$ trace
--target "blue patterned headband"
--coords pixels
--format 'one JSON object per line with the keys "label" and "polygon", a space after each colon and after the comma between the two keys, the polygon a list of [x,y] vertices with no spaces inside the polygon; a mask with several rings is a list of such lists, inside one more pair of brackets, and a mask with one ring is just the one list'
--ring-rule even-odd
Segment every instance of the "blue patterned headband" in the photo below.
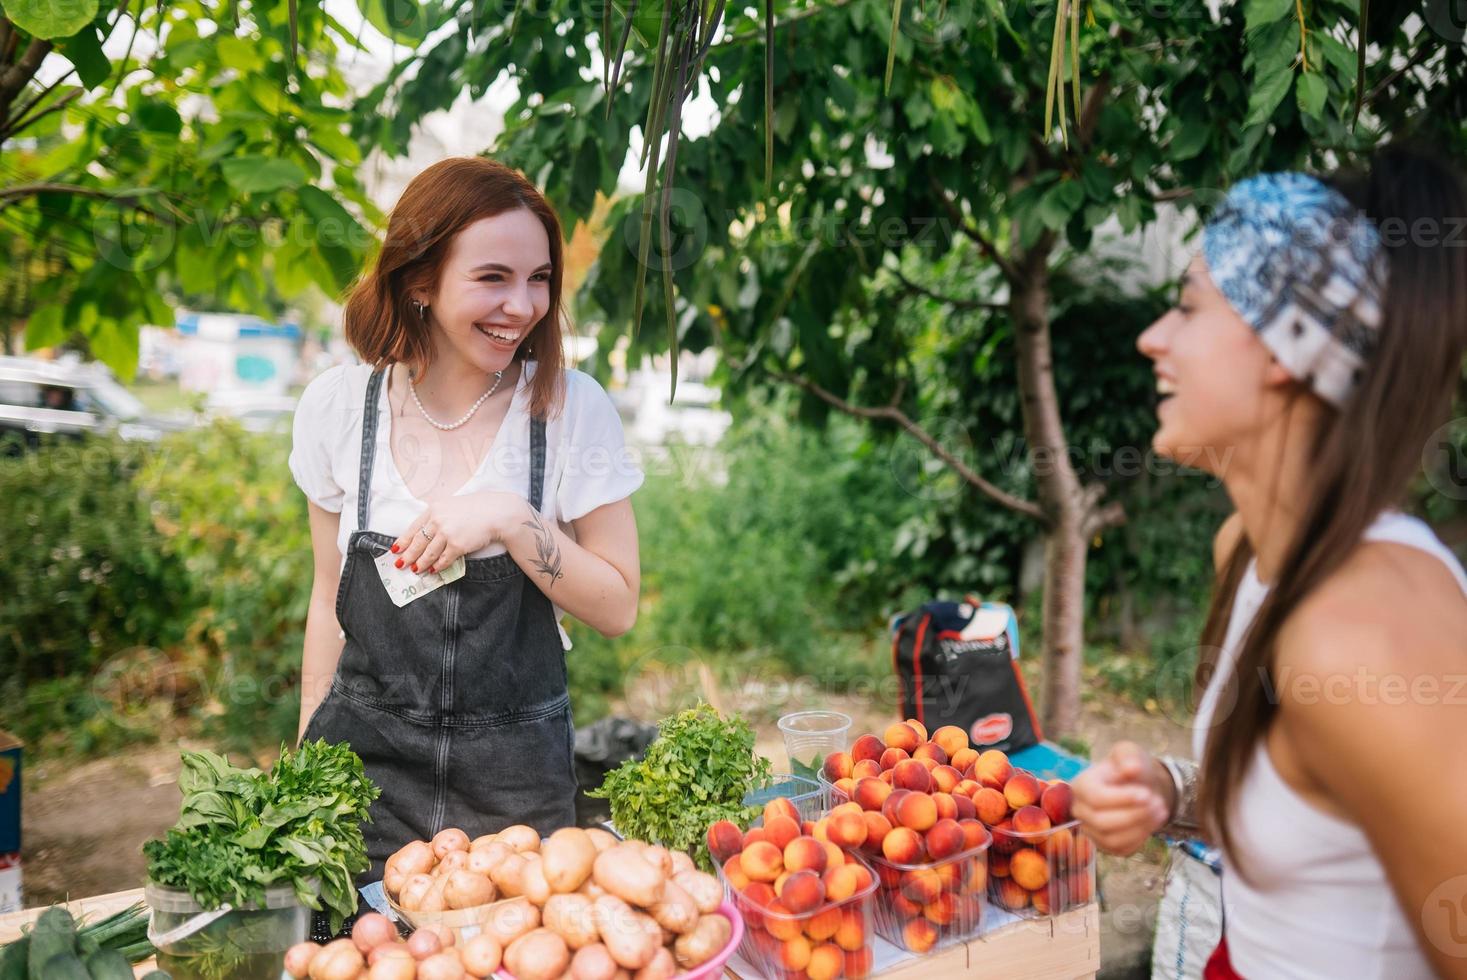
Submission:
{"label": "blue patterned headband", "polygon": [[1287,172],[1259,175],[1240,182],[1231,189],[1203,231],[1203,252],[1212,280],[1238,314],[1252,327],[1284,368],[1332,405],[1341,406],[1357,385],[1377,342],[1386,277],[1386,258],[1376,226],[1340,194],[1317,179],[1301,173]]}

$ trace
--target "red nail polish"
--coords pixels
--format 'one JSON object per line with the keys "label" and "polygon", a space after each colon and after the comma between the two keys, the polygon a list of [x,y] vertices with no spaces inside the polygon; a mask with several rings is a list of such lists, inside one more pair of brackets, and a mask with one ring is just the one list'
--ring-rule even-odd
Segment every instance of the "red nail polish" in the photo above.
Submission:
{"label": "red nail polish", "polygon": [[391,552],[395,554],[399,552],[399,546],[394,543],[391,547]]}
{"label": "red nail polish", "polygon": [[395,567],[402,568],[404,563],[403,559],[400,558],[395,561]]}
{"label": "red nail polish", "polygon": [[411,569],[414,573],[418,572],[418,567],[415,563],[411,565]]}
{"label": "red nail polish", "polygon": [[434,573],[436,569],[433,567],[429,567],[427,571],[428,575]]}

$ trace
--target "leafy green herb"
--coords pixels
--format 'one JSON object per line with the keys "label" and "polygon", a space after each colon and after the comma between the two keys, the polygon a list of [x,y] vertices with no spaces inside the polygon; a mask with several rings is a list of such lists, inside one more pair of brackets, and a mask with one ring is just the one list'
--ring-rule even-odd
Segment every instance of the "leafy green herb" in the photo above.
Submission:
{"label": "leafy green herb", "polygon": [[661,721],[658,735],[641,760],[629,760],[608,775],[602,786],[587,795],[608,799],[615,827],[622,835],[688,851],[702,869],[713,869],[706,843],[706,829],[721,818],[745,825],[760,809],[743,805],[744,796],[768,782],[771,770],[768,760],[754,755],[754,733],[747,723],[738,717],[724,719],[711,706],[702,703]]}
{"label": "leafy green herb", "polygon": [[267,888],[290,884],[301,902],[312,909],[330,911],[332,931],[357,907],[353,878],[369,865],[360,825],[380,791],[366,776],[361,760],[346,744],[331,745],[320,739],[293,752],[285,750],[268,775],[257,769],[235,769],[226,759],[208,751],[184,753],[180,784],[184,799],[178,824],[163,838],[144,844],[150,880],[160,885],[184,889],[206,909],[227,903],[237,907],[262,901]]}
{"label": "leafy green herb", "polygon": [[0,980],[20,980],[45,974],[46,969],[68,970],[74,975],[106,980],[120,976],[133,977],[129,964],[153,955],[153,949],[146,939],[148,912],[141,902],[96,922],[78,924],[63,907],[53,907],[43,912],[32,929],[0,950]]}

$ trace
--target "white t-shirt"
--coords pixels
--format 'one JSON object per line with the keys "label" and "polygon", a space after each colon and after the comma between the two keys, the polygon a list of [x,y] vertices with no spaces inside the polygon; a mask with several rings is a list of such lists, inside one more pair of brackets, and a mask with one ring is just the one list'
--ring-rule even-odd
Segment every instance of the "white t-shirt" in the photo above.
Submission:
{"label": "white t-shirt", "polygon": [[[567,524],[606,504],[626,498],[640,487],[645,477],[635,454],[626,447],[621,419],[609,397],[593,377],[574,369],[565,371],[564,402],[561,412],[547,419],[544,488],[540,511],[544,518]],[[344,563],[350,534],[357,528],[363,404],[372,366],[359,364],[332,367],[311,381],[300,397],[295,413],[289,467],[297,484],[310,500],[326,510],[342,514],[337,542]],[[529,498],[530,468],[529,383],[537,364],[526,360],[505,417],[491,447],[476,470],[456,495],[505,490]],[[367,529],[393,536],[402,534],[427,506],[410,492],[391,453],[392,420],[385,383],[381,385]],[[480,558],[503,553],[506,549],[498,542],[467,557]],[[422,457],[430,466],[435,455],[428,451]]]}

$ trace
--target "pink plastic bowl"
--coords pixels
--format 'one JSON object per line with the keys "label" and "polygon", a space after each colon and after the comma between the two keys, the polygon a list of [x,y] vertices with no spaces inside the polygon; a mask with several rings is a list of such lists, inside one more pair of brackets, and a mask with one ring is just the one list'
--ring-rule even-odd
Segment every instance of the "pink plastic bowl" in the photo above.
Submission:
{"label": "pink plastic bowl", "polygon": [[[724,966],[739,948],[745,929],[741,915],[726,898],[717,911],[730,921],[732,928],[730,940],[726,946],[712,958],[692,971],[677,975],[673,980],[708,980],[721,975]],[[493,974],[497,980],[515,980],[514,975],[502,969]]]}

